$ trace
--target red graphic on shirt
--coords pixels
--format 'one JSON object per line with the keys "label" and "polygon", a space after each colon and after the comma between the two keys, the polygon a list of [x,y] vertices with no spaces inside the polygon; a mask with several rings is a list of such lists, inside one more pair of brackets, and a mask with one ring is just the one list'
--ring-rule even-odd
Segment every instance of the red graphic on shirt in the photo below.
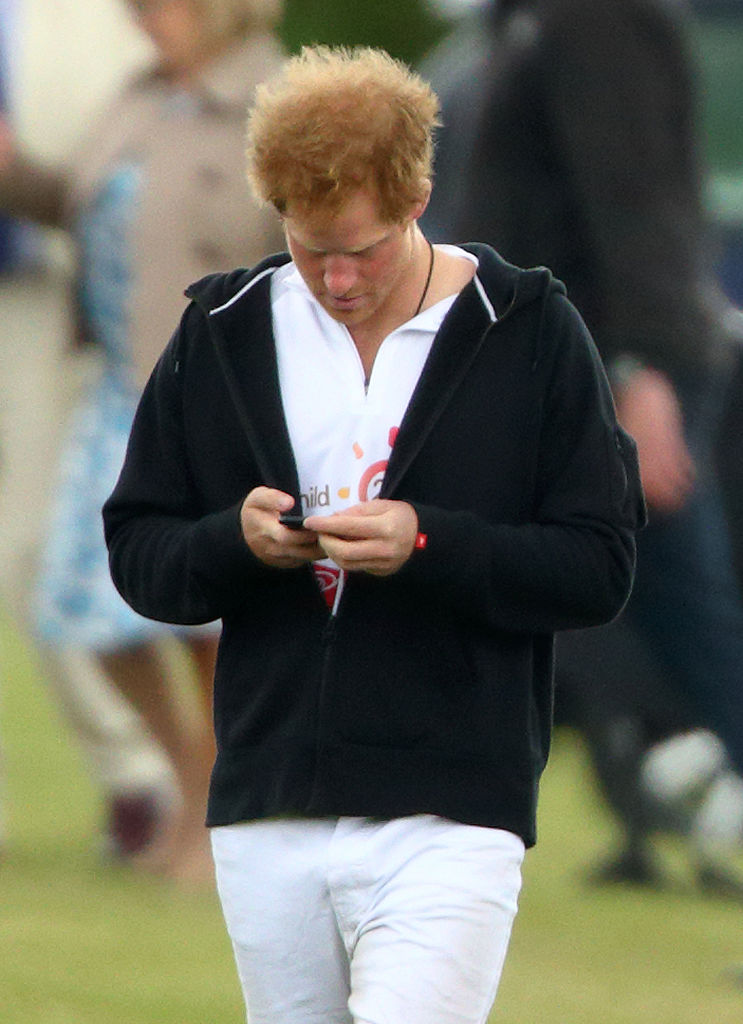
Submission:
{"label": "red graphic on shirt", "polygon": [[334,603],[340,574],[340,570],[336,568],[318,563],[314,563],[313,568],[315,576],[321,591],[330,610],[332,610]]}
{"label": "red graphic on shirt", "polygon": [[[361,476],[358,487],[358,495],[361,502],[371,500],[379,495],[388,463],[386,459],[377,461],[368,466]],[[320,563],[314,563],[313,568],[316,580],[329,609],[332,611],[335,603],[341,574],[338,568]],[[388,433],[388,445],[393,448],[400,428],[393,426]],[[358,460],[364,457],[364,450],[358,442],[353,442],[352,449],[354,456]],[[337,490],[337,495],[345,501],[350,495],[350,488],[345,486]],[[328,490],[327,486],[321,490],[317,487],[309,489],[313,495],[321,494],[325,495]],[[323,504],[318,501],[309,504]]]}
{"label": "red graphic on shirt", "polygon": [[[379,460],[368,467],[361,476],[358,490],[359,500],[363,502],[378,497],[389,460]],[[398,426],[392,426],[388,433],[388,445],[393,449],[399,430]],[[353,449],[358,458],[357,450],[359,446],[355,442]]]}
{"label": "red graphic on shirt", "polygon": [[388,460],[381,460],[374,463],[367,468],[360,479],[359,486],[359,500],[363,502],[377,497],[381,488],[385,472],[388,464]]}

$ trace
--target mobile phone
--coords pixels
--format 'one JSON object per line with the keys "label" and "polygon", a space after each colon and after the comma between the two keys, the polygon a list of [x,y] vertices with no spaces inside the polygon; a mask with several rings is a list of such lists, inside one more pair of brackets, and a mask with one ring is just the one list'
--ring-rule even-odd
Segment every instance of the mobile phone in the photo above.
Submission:
{"label": "mobile phone", "polygon": [[283,525],[287,526],[290,529],[298,530],[303,528],[304,520],[305,519],[304,515],[292,514],[283,514],[279,516],[279,522]]}

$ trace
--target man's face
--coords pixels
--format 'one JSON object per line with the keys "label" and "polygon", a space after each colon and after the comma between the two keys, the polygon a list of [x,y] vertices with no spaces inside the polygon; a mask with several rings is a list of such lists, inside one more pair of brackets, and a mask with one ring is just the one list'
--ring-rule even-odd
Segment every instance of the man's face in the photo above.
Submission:
{"label": "man's face", "polygon": [[373,321],[376,316],[381,316],[397,298],[398,289],[406,287],[412,263],[413,219],[418,210],[411,211],[411,218],[400,224],[385,223],[380,219],[375,198],[368,190],[359,190],[334,214],[301,214],[289,205],[283,219],[289,251],[301,275],[311,292],[331,317],[350,328]]}

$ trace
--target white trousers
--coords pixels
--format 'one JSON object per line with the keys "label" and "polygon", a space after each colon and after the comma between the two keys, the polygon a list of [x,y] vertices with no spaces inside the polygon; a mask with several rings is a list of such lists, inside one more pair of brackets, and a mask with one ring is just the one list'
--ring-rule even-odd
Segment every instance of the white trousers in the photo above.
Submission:
{"label": "white trousers", "polygon": [[463,825],[432,816],[422,815],[385,821],[356,818],[259,821],[211,829],[218,889],[251,1024],[485,1024],[495,997],[517,908],[524,844],[507,831]]}

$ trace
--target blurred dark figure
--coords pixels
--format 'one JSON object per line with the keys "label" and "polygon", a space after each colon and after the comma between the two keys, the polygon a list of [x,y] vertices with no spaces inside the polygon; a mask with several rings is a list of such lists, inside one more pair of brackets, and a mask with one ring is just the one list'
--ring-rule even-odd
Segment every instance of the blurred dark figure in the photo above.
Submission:
{"label": "blurred dark figure", "polygon": [[682,5],[674,0],[501,0],[478,11],[479,31],[487,41],[453,76],[450,56],[457,53],[456,40],[423,67],[437,87],[440,71],[446,81],[434,198],[423,221],[431,237],[484,238],[517,265],[547,264],[566,282],[569,295],[584,315],[609,370],[621,422],[637,440],[651,523],[638,538],[638,570],[634,591],[620,625],[559,638],[558,689],[563,713],[584,731],[613,807],[627,831],[628,841],[616,861],[605,866],[604,878],[655,880],[645,841],[654,822],[637,796],[645,784],[639,773],[644,756],[655,742],[701,727],[723,740],[730,767],[743,774],[743,612],[733,569],[733,554],[713,457],[720,417],[737,352],[730,312],[707,269],[706,235],[697,140],[695,82]]}

